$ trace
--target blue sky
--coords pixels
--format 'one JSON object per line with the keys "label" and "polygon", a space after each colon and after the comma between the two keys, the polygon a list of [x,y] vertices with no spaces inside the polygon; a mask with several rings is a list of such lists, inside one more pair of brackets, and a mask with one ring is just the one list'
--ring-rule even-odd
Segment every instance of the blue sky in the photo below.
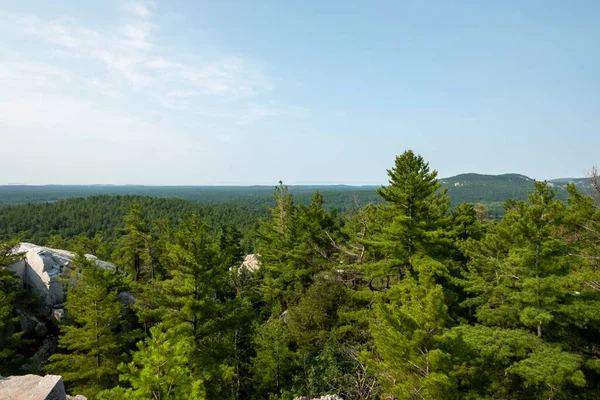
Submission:
{"label": "blue sky", "polygon": [[225,184],[276,184],[280,179],[289,184],[382,184],[395,156],[410,148],[422,154],[443,177],[466,172],[497,173],[518,172],[539,179],[585,175],[600,159],[600,3],[596,1],[392,1],[386,2],[322,1],[19,1],[0,1],[0,137],[3,150],[0,159],[0,183]]}

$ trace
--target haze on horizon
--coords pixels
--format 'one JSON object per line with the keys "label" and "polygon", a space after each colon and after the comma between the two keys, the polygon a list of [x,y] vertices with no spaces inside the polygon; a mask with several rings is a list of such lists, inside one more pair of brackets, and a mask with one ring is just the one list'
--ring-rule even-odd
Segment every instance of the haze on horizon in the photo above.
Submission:
{"label": "haze on horizon", "polygon": [[134,1],[74,2],[65,0],[0,2],[0,184],[136,184],[155,185],[274,184],[281,180],[288,184],[382,184],[395,156],[410,148],[424,156],[442,177],[471,172],[487,174],[518,173],[537,179],[585,176],[598,161],[600,142],[600,55],[597,50],[600,39],[600,3],[590,0],[569,3],[560,1],[451,2],[439,1],[360,2],[188,1]]}

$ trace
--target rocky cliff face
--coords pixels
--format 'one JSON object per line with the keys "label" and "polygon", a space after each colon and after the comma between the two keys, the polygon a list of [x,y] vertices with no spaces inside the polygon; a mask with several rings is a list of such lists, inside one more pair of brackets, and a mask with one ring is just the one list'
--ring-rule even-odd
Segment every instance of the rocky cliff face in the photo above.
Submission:
{"label": "rocky cliff face", "polygon": [[68,396],[65,391],[63,381],[61,376],[53,375],[42,376],[34,375],[23,375],[25,376],[0,377],[0,400],[88,400],[81,395],[75,396]]}
{"label": "rocky cliff face", "polygon": [[[35,339],[30,348],[32,354],[21,368],[22,373],[38,373],[41,367],[51,354],[56,351],[57,343],[57,338],[52,332],[54,323],[61,320],[65,314],[64,305],[65,300],[61,278],[66,277],[76,255],[70,251],[48,248],[29,243],[22,243],[13,250],[15,254],[23,254],[22,258],[17,262],[4,268],[14,272],[18,276],[21,288],[28,290],[37,294],[40,299],[40,308],[35,310],[35,316],[21,309],[16,310],[16,315],[19,319],[20,327],[25,337],[29,339]],[[98,267],[117,271],[115,265],[101,260],[92,255],[85,255],[88,259],[93,260]],[[135,301],[130,293],[122,293],[118,296],[127,307]],[[4,399],[7,394],[0,389],[0,400]],[[7,398],[15,399],[19,397],[12,396]],[[22,397],[32,399],[38,397]],[[0,338],[0,347],[2,344],[2,338]],[[29,381],[23,381],[24,385]],[[126,312],[130,311],[128,307]]]}
{"label": "rocky cliff face", "polygon": [[[16,263],[5,268],[16,273],[20,280],[21,286],[38,294],[43,306],[42,314],[51,319],[60,320],[64,312],[63,308],[64,298],[63,288],[59,278],[67,276],[67,272],[76,255],[70,251],[48,248],[29,243],[22,243],[13,251],[18,254],[23,253],[24,257]],[[86,258],[93,260],[100,268],[109,269],[117,269],[113,264],[100,260],[96,257],[88,254]]]}

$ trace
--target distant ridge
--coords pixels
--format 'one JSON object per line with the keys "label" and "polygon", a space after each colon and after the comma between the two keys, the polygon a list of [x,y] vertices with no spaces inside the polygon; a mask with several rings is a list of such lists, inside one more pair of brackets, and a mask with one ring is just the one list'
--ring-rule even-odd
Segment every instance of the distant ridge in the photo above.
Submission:
{"label": "distant ridge", "polygon": [[[164,198],[176,198],[204,204],[227,203],[262,205],[272,205],[274,184],[270,185],[226,186],[222,185],[206,186],[164,186],[99,184],[91,185],[46,185],[42,186],[13,184],[0,186],[0,206],[28,203],[47,203],[75,197],[107,196],[146,196]],[[472,173],[466,173],[439,179],[440,183],[447,189],[453,206],[466,202],[471,203],[482,203],[487,205],[492,216],[501,216],[504,211],[503,204],[508,199],[527,200],[528,192],[534,188],[534,179],[523,174],[511,173],[496,175]],[[288,185],[297,202],[309,202],[313,194],[317,189],[324,197],[327,205],[344,209],[355,206],[357,200],[362,205],[372,202],[377,203],[383,201],[374,191],[381,185],[350,185],[344,184],[322,185]],[[566,200],[567,196],[566,186],[571,182],[586,192],[591,186],[588,178],[558,178],[547,181],[556,189],[557,199]]]}

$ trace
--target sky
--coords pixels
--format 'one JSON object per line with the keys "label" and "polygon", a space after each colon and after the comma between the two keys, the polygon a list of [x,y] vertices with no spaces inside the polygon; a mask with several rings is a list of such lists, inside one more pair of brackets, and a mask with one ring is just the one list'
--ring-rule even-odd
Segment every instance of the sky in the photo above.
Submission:
{"label": "sky", "polygon": [[600,160],[600,2],[595,0],[419,1],[267,1],[193,0],[0,1],[0,184],[140,184],[153,185],[276,184],[280,179],[289,184],[384,184],[395,157],[409,148],[423,156],[442,177],[471,172],[490,174],[519,173],[538,179],[585,176]]}

